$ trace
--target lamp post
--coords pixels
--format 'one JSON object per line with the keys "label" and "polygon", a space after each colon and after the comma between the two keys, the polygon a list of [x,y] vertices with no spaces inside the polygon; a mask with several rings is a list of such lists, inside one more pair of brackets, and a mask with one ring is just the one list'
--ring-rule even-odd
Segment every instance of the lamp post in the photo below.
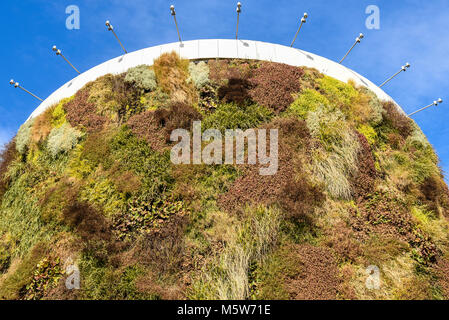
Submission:
{"label": "lamp post", "polygon": [[437,105],[442,103],[444,101],[441,98],[435,101],[431,104],[412,113],[408,115],[410,117],[415,114],[416,114],[433,106],[437,106]]}
{"label": "lamp post", "polygon": [[20,85],[17,81],[16,83],[12,78],[9,83],[15,87],[15,88],[19,88],[26,92],[35,98],[41,101],[42,103],[43,101],[44,100],[40,98],[34,94],[27,90],[21,86]]}
{"label": "lamp post", "polygon": [[237,5],[237,10],[236,8],[237,14],[237,23],[236,36],[236,40],[238,40],[239,23],[239,18],[240,14],[242,11],[241,6],[242,8],[242,6],[241,2],[238,2]]}
{"label": "lamp post", "polygon": [[182,44],[182,42],[179,29],[176,17],[176,13],[174,5],[171,5],[170,7],[172,17],[173,16],[177,31],[180,44],[181,42]]}
{"label": "lamp post", "polygon": [[60,50],[55,46],[53,46],[52,50],[56,53],[57,57],[59,55],[75,70],[78,74],[81,74],[70,62],[62,53],[61,50]]}
{"label": "lamp post", "polygon": [[402,66],[400,70],[392,76],[379,86],[381,88],[386,84],[393,79],[402,72],[406,72],[408,68],[410,68],[411,65],[407,62],[404,66]]}
{"label": "lamp post", "polygon": [[297,31],[293,40],[290,47],[293,47],[294,44],[301,29],[303,24],[307,22],[308,14],[306,13],[305,12],[302,18],[301,17],[301,22],[298,30]]}
{"label": "lamp post", "polygon": [[361,32],[358,37],[357,37],[355,42],[351,48],[341,60],[339,63],[340,64],[344,61],[349,54],[354,48],[357,44],[361,42],[361,41],[364,37],[364,36]]}
{"label": "lamp post", "polygon": [[121,42],[118,37],[114,30],[114,28],[111,24],[109,20],[108,21],[107,20],[105,24],[108,28],[109,29],[107,30],[112,32],[119,43],[121,47],[125,53],[126,54],[128,53],[127,50],[126,50]]}

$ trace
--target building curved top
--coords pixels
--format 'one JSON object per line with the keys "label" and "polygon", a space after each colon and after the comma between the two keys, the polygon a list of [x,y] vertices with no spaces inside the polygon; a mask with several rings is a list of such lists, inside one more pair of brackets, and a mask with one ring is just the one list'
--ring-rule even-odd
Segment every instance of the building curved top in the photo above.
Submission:
{"label": "building curved top", "polygon": [[30,119],[36,117],[52,105],[65,98],[71,97],[86,84],[106,74],[120,74],[133,67],[144,64],[153,65],[155,59],[164,53],[175,51],[183,58],[191,60],[211,59],[220,58],[261,60],[287,64],[294,66],[304,66],[316,69],[322,73],[344,82],[353,79],[356,84],[366,87],[374,92],[380,99],[394,102],[400,110],[402,110],[396,102],[379,87],[364,77],[340,64],[320,56],[301,50],[281,45],[257,41],[242,40],[209,39],[207,40],[196,40],[166,44],[143,49],[123,55],[105,62],[86,71],[62,86],[45,99],[34,112],[30,115]]}

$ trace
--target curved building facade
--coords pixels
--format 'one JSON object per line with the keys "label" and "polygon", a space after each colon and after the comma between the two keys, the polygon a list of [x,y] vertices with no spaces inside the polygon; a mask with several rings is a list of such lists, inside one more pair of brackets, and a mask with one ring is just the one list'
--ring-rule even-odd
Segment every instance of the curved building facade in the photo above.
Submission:
{"label": "curved building facade", "polygon": [[196,40],[172,43],[143,49],[112,59],[94,67],[78,76],[62,86],[45,99],[31,115],[30,119],[36,117],[52,105],[64,98],[72,96],[86,84],[106,74],[120,74],[133,67],[144,64],[150,65],[163,53],[175,51],[183,58],[190,60],[215,59],[244,59],[268,61],[296,66],[303,66],[317,69],[322,73],[344,82],[353,79],[357,85],[364,86],[371,90],[381,99],[394,102],[402,110],[392,98],[376,85],[364,77],[340,64],[320,56],[301,50],[281,45],[257,41],[241,40],[210,39],[208,40]]}

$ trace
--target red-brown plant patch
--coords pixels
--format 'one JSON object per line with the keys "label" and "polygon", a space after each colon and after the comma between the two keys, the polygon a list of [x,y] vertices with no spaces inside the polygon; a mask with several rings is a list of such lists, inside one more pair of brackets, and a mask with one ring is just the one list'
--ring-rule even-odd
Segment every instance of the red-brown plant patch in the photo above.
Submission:
{"label": "red-brown plant patch", "polygon": [[359,141],[360,147],[357,157],[357,161],[358,171],[355,176],[353,176],[351,180],[353,195],[356,199],[364,197],[374,191],[375,182],[377,177],[377,173],[373,156],[369,143],[364,135],[356,131],[357,136]]}
{"label": "red-brown plant patch", "polygon": [[128,122],[129,127],[136,136],[147,141],[154,150],[160,150],[164,148],[170,140],[171,132],[176,129],[184,129],[191,130],[192,128],[193,121],[200,120],[202,119],[202,115],[191,106],[181,102],[177,102],[172,104],[167,108],[161,108],[154,111],[147,111],[132,117]]}
{"label": "red-brown plant patch", "polygon": [[362,200],[359,199],[358,210],[353,212],[352,223],[353,229],[358,232],[361,237],[375,233],[384,237],[395,238],[407,242],[415,251],[418,259],[425,264],[434,263],[440,252],[429,236],[422,231],[415,223],[409,209],[405,203],[389,194],[385,192],[376,192],[366,197]]}
{"label": "red-brown plant patch", "polygon": [[396,129],[397,129],[400,135],[405,139],[412,133],[413,128],[410,119],[404,114],[400,112],[395,104],[391,102],[384,102],[383,105],[384,112],[383,113],[383,118],[388,122]]}
{"label": "red-brown plant patch", "polygon": [[316,247],[306,244],[302,245],[294,245],[291,249],[292,254],[297,255],[302,264],[298,266],[298,274],[296,275],[287,277],[286,282],[286,287],[291,299],[298,300],[335,300],[340,283],[339,279],[338,268],[335,259],[331,250],[324,247]]}
{"label": "red-brown plant patch", "polygon": [[88,102],[89,96],[89,88],[85,87],[76,93],[74,99],[64,105],[64,108],[66,112],[66,118],[69,123],[74,127],[81,126],[85,128],[89,133],[98,131],[102,130],[107,122],[107,118],[96,113],[96,106],[92,103]]}
{"label": "red-brown plant patch", "polygon": [[135,135],[139,138],[145,140],[150,146],[154,150],[162,150],[166,145],[166,135],[165,131],[156,120],[154,111],[146,111],[130,118],[128,122],[129,127],[133,133]]}
{"label": "red-brown plant patch", "polygon": [[304,72],[301,68],[278,63],[264,62],[261,67],[255,70],[253,76],[250,80],[251,86],[252,87],[249,93],[253,100],[259,104],[272,109],[273,110],[278,113],[284,111],[294,100],[292,94],[300,92],[300,81]]}
{"label": "red-brown plant patch", "polygon": [[231,211],[239,211],[247,204],[262,204],[269,205],[277,202],[287,213],[289,218],[295,219],[306,218],[312,212],[314,207],[320,204],[324,199],[324,195],[318,186],[311,185],[306,176],[302,171],[301,163],[294,158],[296,150],[301,150],[305,151],[309,146],[310,135],[304,121],[296,119],[279,119],[263,127],[270,128],[279,128],[279,167],[277,173],[269,176],[261,176],[259,173],[259,166],[249,166],[245,169],[245,173],[235,181],[227,193],[220,197],[218,203],[224,210]]}
{"label": "red-brown plant patch", "polygon": [[342,262],[350,261],[352,262],[357,260],[363,253],[361,243],[356,238],[353,230],[349,227],[343,222],[339,222],[330,229],[325,230],[326,238],[326,246],[333,249],[338,255],[339,260]]}
{"label": "red-brown plant patch", "polygon": [[438,260],[436,266],[436,272],[438,279],[438,284],[440,288],[441,288],[446,299],[449,299],[449,262],[447,259],[443,258],[438,258]]}

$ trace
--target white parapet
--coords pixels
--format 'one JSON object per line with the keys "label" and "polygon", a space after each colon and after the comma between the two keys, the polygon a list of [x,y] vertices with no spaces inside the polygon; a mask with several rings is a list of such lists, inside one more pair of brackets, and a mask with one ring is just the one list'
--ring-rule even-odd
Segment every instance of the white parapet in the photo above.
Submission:
{"label": "white parapet", "polygon": [[374,92],[381,100],[392,101],[402,110],[392,98],[376,85],[361,75],[335,62],[320,56],[301,50],[281,45],[249,40],[234,40],[213,39],[209,40],[196,40],[166,44],[136,51],[110,60],[94,67],[73,79],[55,91],[46,99],[40,105],[29,117],[34,118],[51,106],[65,98],[71,97],[86,84],[106,74],[119,74],[125,72],[130,68],[144,64],[153,65],[154,61],[163,53],[175,51],[183,58],[190,60],[213,59],[220,58],[261,60],[287,64],[294,66],[303,66],[317,69],[322,73],[344,82],[353,79],[357,85],[366,87]]}

